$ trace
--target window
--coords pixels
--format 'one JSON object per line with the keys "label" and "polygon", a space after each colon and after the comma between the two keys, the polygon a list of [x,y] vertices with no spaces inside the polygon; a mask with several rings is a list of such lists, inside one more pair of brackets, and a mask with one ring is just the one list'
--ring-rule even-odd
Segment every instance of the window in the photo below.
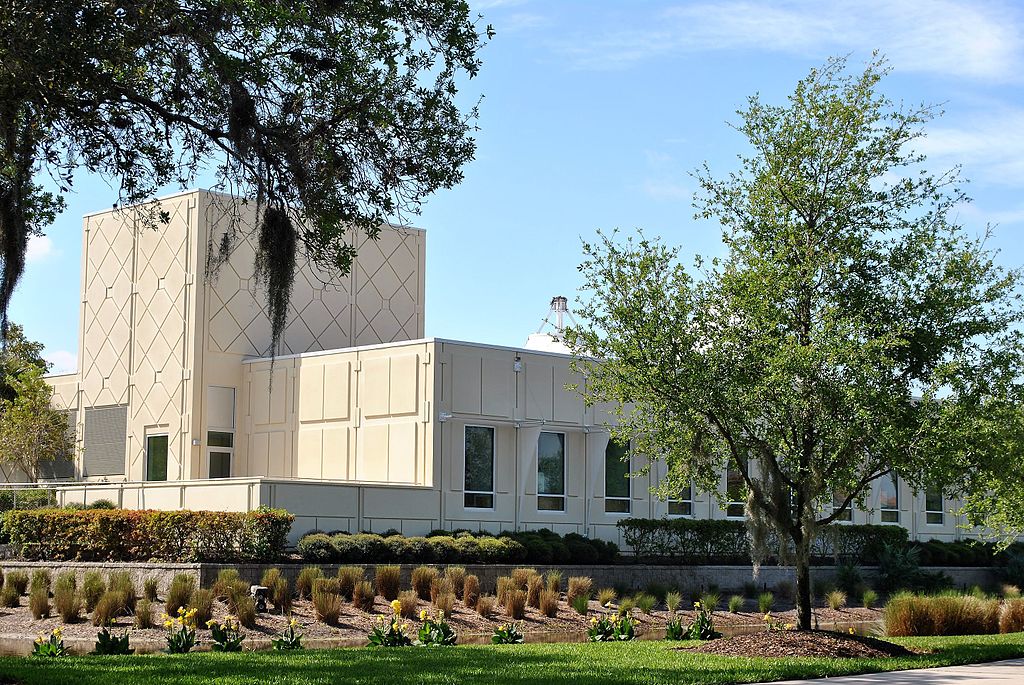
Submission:
{"label": "window", "polygon": [[[840,509],[848,496],[848,493],[840,491],[836,491],[833,495],[833,511]],[[852,522],[852,501],[850,506],[839,514],[834,521],[845,522]]]}
{"label": "window", "polygon": [[628,444],[623,444],[609,439],[605,454],[605,513],[629,513],[631,505],[630,500],[630,486],[629,475],[630,469]]}
{"label": "window", "polygon": [[[745,504],[746,484],[744,478],[744,474],[731,463],[727,470],[726,479],[727,506],[726,513],[728,518],[744,518]],[[745,472],[748,467],[746,461],[742,461],[742,466]]]}
{"label": "window", "polygon": [[231,466],[233,451],[233,432],[209,431],[207,441],[209,448],[209,478],[229,478],[231,474]]}
{"label": "window", "polygon": [[944,506],[943,495],[940,490],[928,489],[925,493],[925,507],[926,523],[932,525],[944,525]]}
{"label": "window", "polygon": [[537,509],[543,511],[565,511],[565,434],[559,433],[541,432],[538,440]]}
{"label": "window", "polygon": [[146,441],[146,480],[151,481],[167,481],[168,445],[168,437],[165,433],[161,435],[148,435]]}
{"label": "window", "polygon": [[890,475],[888,478],[884,477],[879,481],[879,498],[881,513],[881,521],[884,523],[900,523],[898,479],[895,475]]}
{"label": "window", "polygon": [[465,508],[482,509],[494,509],[494,449],[495,433],[494,428],[478,426],[466,426],[464,439],[465,453],[464,502]]}
{"label": "window", "polygon": [[692,484],[681,491],[677,499],[672,499],[668,500],[668,514],[671,516],[692,516],[693,510]]}

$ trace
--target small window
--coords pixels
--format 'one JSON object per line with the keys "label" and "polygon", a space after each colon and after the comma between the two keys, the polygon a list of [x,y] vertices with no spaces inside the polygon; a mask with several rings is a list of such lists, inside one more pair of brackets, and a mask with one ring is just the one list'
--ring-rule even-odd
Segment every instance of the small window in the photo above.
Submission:
{"label": "small window", "polygon": [[679,493],[678,498],[668,500],[668,514],[671,516],[692,516],[693,510],[692,483]]}
{"label": "small window", "polygon": [[230,478],[233,452],[233,433],[220,431],[208,431],[207,443],[209,450],[209,478]]}
{"label": "small window", "polygon": [[926,523],[930,525],[944,525],[944,499],[941,490],[929,489],[925,493],[925,503]]}
{"label": "small window", "polygon": [[541,432],[538,440],[537,509],[543,511],[565,511],[565,435],[561,433]]}
{"label": "small window", "polygon": [[[832,504],[834,512],[840,509],[848,496],[848,493],[840,491],[836,491],[833,495],[833,502]],[[850,505],[835,518],[835,521],[844,522],[852,522],[852,501]]]}
{"label": "small window", "polygon": [[464,492],[464,507],[474,509],[494,509],[494,453],[495,433],[494,428],[478,426],[466,426],[464,439],[465,457]]}
{"label": "small window", "polygon": [[[745,513],[745,506],[746,484],[743,473],[731,463],[727,470],[726,479],[726,485],[727,503],[726,514],[728,518],[743,518]],[[745,471],[748,467],[746,461],[743,461],[742,465]]]}
{"label": "small window", "polygon": [[629,477],[630,469],[628,445],[609,440],[605,455],[605,513],[629,513],[631,508],[630,495],[630,482]]}
{"label": "small window", "polygon": [[162,435],[148,435],[146,441],[146,480],[151,481],[167,481],[168,445],[168,436],[164,434]]}
{"label": "small window", "polygon": [[898,479],[894,474],[889,476],[881,478],[879,482],[879,500],[881,512],[881,521],[884,523],[899,523],[900,518],[899,505],[899,496]]}

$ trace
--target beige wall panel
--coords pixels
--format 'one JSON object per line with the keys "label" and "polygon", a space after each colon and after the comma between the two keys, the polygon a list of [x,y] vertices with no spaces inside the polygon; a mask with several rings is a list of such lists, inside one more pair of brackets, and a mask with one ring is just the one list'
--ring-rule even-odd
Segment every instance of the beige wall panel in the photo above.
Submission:
{"label": "beige wall panel", "polygon": [[352,287],[355,292],[355,306],[352,313],[353,333],[351,344],[355,346],[419,338],[423,336],[424,281],[425,263],[425,234],[418,230],[389,228],[381,231],[376,240],[370,239],[361,232],[352,234],[357,255],[352,271]]}
{"label": "beige wall panel", "polygon": [[146,509],[177,510],[181,508],[182,490],[181,486],[174,484],[157,486],[147,486],[139,491],[139,506]]}
{"label": "beige wall panel", "polygon": [[458,413],[479,415],[481,411],[481,357],[471,350],[457,352],[452,354],[451,375],[451,381],[452,395],[449,401],[454,412]]}
{"label": "beige wall panel", "polygon": [[509,358],[484,356],[482,360],[481,383],[481,413],[488,416],[505,417],[513,417],[515,400],[513,362],[510,353]]}
{"label": "beige wall panel", "polygon": [[387,481],[398,483],[416,483],[418,456],[420,452],[417,436],[418,423],[392,423],[389,428]]}
{"label": "beige wall panel", "polygon": [[323,429],[322,434],[322,478],[329,479],[349,479],[349,457],[350,429],[346,427],[331,427]]}
{"label": "beige wall panel", "polygon": [[[440,520],[440,500],[437,491],[429,488],[396,487],[392,488],[367,486],[363,488],[363,517],[369,518]],[[398,516],[398,512],[403,512],[403,516]]]}
{"label": "beige wall panel", "polygon": [[381,482],[388,479],[388,444],[389,428],[387,424],[365,425],[360,432],[360,445],[357,463],[356,478],[360,480]]}
{"label": "beige wall panel", "polygon": [[270,477],[291,477],[295,476],[294,456],[288,452],[288,444],[290,443],[284,431],[275,431],[270,434],[269,447]]}
{"label": "beige wall panel", "polygon": [[270,374],[269,370],[257,369],[251,369],[249,376],[249,411],[253,425],[262,425],[270,422],[270,403],[269,392]]}
{"label": "beige wall panel", "polygon": [[277,367],[272,371],[273,383],[270,390],[269,422],[274,424],[286,422],[288,409],[288,400],[289,394],[292,390],[289,375],[289,369]]}
{"label": "beige wall panel", "polygon": [[333,363],[325,363],[323,367],[323,418],[329,420],[348,420],[351,414],[350,403],[351,371],[351,363],[347,361]]}
{"label": "beige wall panel", "polygon": [[389,414],[393,416],[413,414],[419,412],[419,355],[413,354],[391,356]]}
{"label": "beige wall panel", "polygon": [[553,417],[555,421],[583,424],[584,419],[584,404],[582,396],[579,391],[566,389],[566,385],[582,383],[582,377],[578,374],[569,373],[568,360],[560,360],[559,364],[554,365],[553,371],[554,379],[553,393],[554,397],[554,408]]}
{"label": "beige wall panel", "polygon": [[248,511],[250,504],[250,483],[219,483],[215,485],[191,484],[184,488],[184,509],[222,511]]}
{"label": "beige wall panel", "polygon": [[370,417],[379,417],[388,415],[389,411],[390,377],[390,360],[386,357],[367,359],[362,360],[362,381],[360,390],[359,401],[363,416]]}
{"label": "beige wall panel", "polygon": [[78,378],[77,374],[66,374],[57,376],[46,376],[44,379],[50,386],[53,392],[52,401],[53,406],[62,409],[78,409]]}
{"label": "beige wall panel", "polygon": [[257,433],[250,436],[246,475],[251,476],[270,476],[269,439],[269,434],[265,433]]}
{"label": "beige wall panel", "polygon": [[324,373],[325,367],[321,365],[301,365],[299,369],[298,381],[299,385],[298,394],[299,406],[298,410],[299,420],[305,422],[322,420],[324,416]]}
{"label": "beige wall panel", "polygon": [[544,361],[542,357],[534,357],[524,361],[524,366],[526,415],[527,419],[538,419],[553,420],[553,375],[554,371],[552,363]]}
{"label": "beige wall panel", "polygon": [[322,466],[322,448],[323,442],[322,429],[316,428],[309,428],[299,431],[296,459],[296,476],[300,478],[307,478],[318,479],[322,477],[323,470]]}

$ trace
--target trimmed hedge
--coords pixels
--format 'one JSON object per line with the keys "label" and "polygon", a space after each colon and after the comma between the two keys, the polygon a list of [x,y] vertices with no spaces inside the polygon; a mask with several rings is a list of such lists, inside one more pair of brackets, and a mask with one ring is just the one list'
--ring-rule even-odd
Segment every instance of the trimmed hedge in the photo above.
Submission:
{"label": "trimmed hedge", "polygon": [[619,552],[616,545],[574,534],[562,536],[545,529],[539,531],[502,533],[496,536],[481,533],[474,536],[467,531],[433,531],[426,537],[406,537],[399,534],[380,535],[367,533],[349,534],[344,532],[331,534],[313,531],[303,536],[296,548],[305,561],[325,563],[532,563],[540,564],[565,563],[583,564],[612,563]]}
{"label": "trimmed hedge", "polygon": [[13,544],[20,546],[22,556],[28,559],[99,561],[164,561],[269,562],[282,557],[294,517],[285,510],[262,508],[251,512],[173,511],[106,509],[94,510],[47,509],[33,510],[13,510],[3,514],[3,528]]}
{"label": "trimmed hedge", "polygon": [[[625,541],[634,551],[636,560],[669,562],[687,565],[710,564],[749,564],[751,559],[750,548],[745,522],[728,520],[664,519],[650,519],[628,518],[617,523]],[[828,527],[819,534],[811,553],[817,561],[852,561],[862,564],[877,564],[879,552],[887,545],[906,546],[908,542],[908,530],[898,526],[864,525],[834,525]]]}

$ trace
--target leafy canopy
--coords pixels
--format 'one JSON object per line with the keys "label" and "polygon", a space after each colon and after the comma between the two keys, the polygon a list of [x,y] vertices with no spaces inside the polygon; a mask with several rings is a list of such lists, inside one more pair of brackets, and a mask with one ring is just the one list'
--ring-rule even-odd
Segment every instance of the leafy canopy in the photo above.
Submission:
{"label": "leafy canopy", "polygon": [[[950,494],[965,494],[978,484],[964,473],[994,473],[1009,457],[995,447],[1019,422],[1022,352],[1019,272],[999,268],[984,243],[955,224],[950,211],[964,199],[957,172],[930,174],[912,145],[936,113],[932,107],[898,108],[877,89],[887,70],[882,60],[871,61],[860,74],[849,74],[844,59],[833,59],[800,81],[784,106],[749,97],[736,128],[750,144],[737,172],[717,179],[706,166],[698,174],[697,217],[720,223],[726,256],[684,267],[677,250],[642,235],[621,241],[615,233],[584,245],[584,298],[578,314],[582,324],[565,336],[575,351],[602,361],[579,360],[588,402],[612,402],[622,415],[613,437],[633,440],[637,452],[651,460],[664,459],[670,472],[659,493],[671,497],[691,482],[718,496],[722,470],[731,465],[744,475],[747,517],[757,548],[765,555],[767,539],[777,539],[795,556],[802,627],[809,627],[808,551],[815,534],[855,503],[863,504],[872,482],[895,473],[915,487],[938,486]],[[986,441],[970,433],[981,424],[988,428]]]}
{"label": "leafy canopy", "polygon": [[[63,207],[60,195],[43,190],[42,177],[50,178],[61,194],[68,191],[79,168],[111,179],[119,186],[119,204],[142,203],[167,184],[188,187],[202,171],[213,170],[218,187],[258,203],[258,225],[234,227],[210,264],[211,272],[229,252],[242,231],[257,234],[257,273],[266,287],[275,350],[284,326],[296,260],[305,257],[328,273],[347,273],[355,254],[344,233],[352,225],[375,237],[381,223],[416,212],[427,195],[457,183],[476,146],[471,136],[476,107],[460,109],[457,98],[460,79],[477,75],[480,64],[477,54],[485,38],[471,19],[465,0],[330,0],[257,2],[242,0],[13,0],[0,14],[0,317],[4,322],[12,294],[23,271],[28,237],[45,229]],[[168,217],[152,205],[144,219],[155,226]]]}

